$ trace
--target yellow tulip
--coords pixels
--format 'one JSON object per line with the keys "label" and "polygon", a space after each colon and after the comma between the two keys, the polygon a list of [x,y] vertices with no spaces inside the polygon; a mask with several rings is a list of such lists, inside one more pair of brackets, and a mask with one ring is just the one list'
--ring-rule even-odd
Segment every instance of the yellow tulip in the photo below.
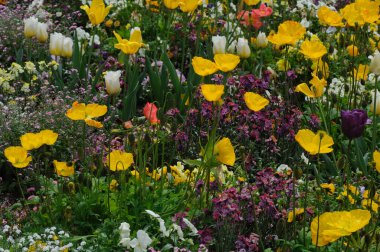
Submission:
{"label": "yellow tulip", "polygon": [[375,168],[380,174],[380,152],[376,150],[373,153],[373,160],[375,164]]}
{"label": "yellow tulip", "polygon": [[362,80],[366,81],[368,77],[369,70],[369,66],[367,65],[359,64],[359,66],[358,68],[354,68],[354,79],[358,81],[358,80]]}
{"label": "yellow tulip", "polygon": [[245,3],[250,6],[258,4],[260,1],[261,0],[244,0]]}
{"label": "yellow tulip", "polygon": [[218,69],[224,72],[228,72],[231,71],[236,68],[236,66],[240,63],[240,59],[239,56],[232,54],[217,54],[215,55],[214,56],[214,60]]}
{"label": "yellow tulip", "polygon": [[358,50],[358,48],[357,47],[353,45],[348,45],[346,49],[347,49],[348,53],[351,57],[355,57],[359,55]]}
{"label": "yellow tulip", "polygon": [[215,102],[221,99],[221,97],[224,93],[224,85],[210,84],[202,84],[201,87],[201,91],[206,100],[210,102]]}
{"label": "yellow tulip", "polygon": [[57,174],[57,175],[61,176],[66,177],[74,175],[75,171],[74,170],[74,163],[71,163],[71,165],[65,162],[60,162],[56,160],[54,160],[53,163],[55,170]]}
{"label": "yellow tulip", "polygon": [[127,153],[123,151],[119,150],[114,150],[109,154],[107,155],[107,159],[106,164],[112,172],[113,171],[118,171],[127,170],[134,162],[132,153]]}
{"label": "yellow tulip", "polygon": [[180,8],[182,12],[193,12],[198,6],[198,2],[200,1],[196,0],[184,0],[179,3]]}
{"label": "yellow tulip", "polygon": [[226,165],[233,166],[235,162],[236,158],[235,154],[234,149],[229,138],[223,138],[217,142],[214,147],[214,154],[219,162]]}
{"label": "yellow tulip", "polygon": [[215,63],[209,60],[197,56],[192,59],[192,65],[194,69],[195,73],[201,76],[205,76],[213,74],[217,71],[218,71],[218,68]]}
{"label": "yellow tulip", "polygon": [[137,53],[140,48],[144,45],[141,41],[142,41],[141,35],[141,31],[137,30],[133,31],[135,32],[131,32],[131,36],[130,40],[124,39],[117,33],[115,31],[113,32],[118,42],[114,47],[121,50],[123,53],[128,54],[133,54]]}
{"label": "yellow tulip", "polygon": [[265,98],[258,94],[251,92],[246,92],[244,95],[244,99],[246,104],[249,109],[254,111],[257,112],[261,110],[266,106],[269,104],[269,100]]}
{"label": "yellow tulip", "polygon": [[88,16],[90,21],[92,25],[97,25],[103,22],[105,18],[108,14],[112,6],[112,5],[105,7],[103,0],[92,0],[92,2],[90,6],[86,5],[82,5],[80,8],[84,10]]}
{"label": "yellow tulip", "polygon": [[169,9],[176,9],[180,4],[181,0],[164,0],[164,4],[166,8],[167,7]]}
{"label": "yellow tulip", "polygon": [[334,143],[333,139],[327,133],[323,131],[319,131],[315,134],[310,130],[306,129],[302,129],[297,132],[295,139],[301,146],[304,150],[308,152],[312,155],[315,155],[321,153],[329,153],[333,151],[331,147]]}
{"label": "yellow tulip", "polygon": [[12,147],[8,147],[4,150],[4,154],[8,161],[16,168],[23,168],[27,167],[32,160],[32,156],[28,156],[27,150],[24,148],[20,146],[10,146]]}

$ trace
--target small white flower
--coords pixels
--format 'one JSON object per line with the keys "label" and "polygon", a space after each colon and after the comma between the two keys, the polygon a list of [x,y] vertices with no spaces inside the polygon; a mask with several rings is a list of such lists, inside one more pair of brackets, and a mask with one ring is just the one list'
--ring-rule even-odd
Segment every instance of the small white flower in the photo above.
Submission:
{"label": "small white flower", "polygon": [[130,245],[133,249],[134,247],[134,252],[142,252],[146,251],[147,247],[152,243],[152,240],[147,233],[143,230],[138,230],[137,234],[137,238],[134,238],[130,243]]}
{"label": "small white flower", "polygon": [[171,234],[170,233],[166,228],[164,220],[160,218],[158,218],[158,219],[160,226],[160,232],[164,235],[162,236],[167,237]]}
{"label": "small white flower", "polygon": [[303,160],[306,165],[308,165],[310,163],[308,158],[304,155],[304,153],[301,154],[301,159]]}
{"label": "small white flower", "polygon": [[178,236],[180,240],[184,240],[184,235],[182,230],[180,226],[174,223],[173,224],[173,228],[177,233]]}

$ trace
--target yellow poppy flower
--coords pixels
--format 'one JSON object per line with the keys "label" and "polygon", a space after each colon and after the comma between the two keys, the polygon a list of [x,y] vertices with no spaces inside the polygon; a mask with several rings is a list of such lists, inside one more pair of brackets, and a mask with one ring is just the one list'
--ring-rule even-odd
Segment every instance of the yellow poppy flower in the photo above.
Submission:
{"label": "yellow poppy flower", "polygon": [[171,9],[176,9],[179,5],[181,1],[182,0],[164,0],[164,4],[166,8]]}
{"label": "yellow poppy flower", "polygon": [[105,115],[107,112],[107,106],[103,105],[95,104],[89,104],[87,105],[83,103],[78,103],[78,101],[75,101],[70,109],[67,111],[66,116],[72,120],[84,120],[89,126],[93,126],[99,128],[103,126],[101,123],[91,119]]}
{"label": "yellow poppy flower", "polygon": [[342,17],[338,12],[330,10],[327,6],[323,6],[319,8],[317,14],[320,23],[325,26],[341,27],[345,25],[343,23],[342,21]]}
{"label": "yellow poppy flower", "polygon": [[224,85],[210,84],[202,84],[201,87],[201,91],[206,100],[210,102],[215,102],[221,99],[221,97],[224,93]]}
{"label": "yellow poppy flower", "polygon": [[257,112],[261,110],[266,106],[269,104],[269,100],[265,98],[258,94],[251,92],[246,92],[244,95],[244,99],[246,104],[249,109],[254,111]]}
{"label": "yellow poppy flower", "polygon": [[48,145],[52,145],[57,141],[58,135],[58,134],[51,130],[43,130],[38,133],[41,139],[42,143]]}
{"label": "yellow poppy flower", "polygon": [[27,133],[23,135],[20,137],[21,145],[27,150],[37,149],[41,147],[41,146],[45,144],[48,145],[53,145],[56,141],[59,135],[51,130],[43,130],[38,133]]}
{"label": "yellow poppy flower", "polygon": [[27,167],[32,160],[32,158],[30,155],[29,157],[26,149],[20,146],[10,146],[12,147],[7,147],[4,151],[4,155],[11,164],[16,168],[23,168]]}
{"label": "yellow poppy flower", "polygon": [[224,72],[228,72],[231,71],[236,68],[236,67],[240,62],[240,57],[236,55],[232,54],[217,54],[215,55],[214,56],[214,60],[218,69]]}
{"label": "yellow poppy flower", "polygon": [[354,76],[355,80],[362,80],[366,81],[368,77],[369,70],[369,66],[367,65],[360,64],[358,68],[354,68]]}
{"label": "yellow poppy flower", "polygon": [[141,42],[142,38],[140,40],[141,35],[141,31],[136,33],[130,34],[132,35],[130,39],[131,40],[124,39],[117,33],[114,30],[114,34],[117,39],[118,43],[113,46],[117,49],[120,49],[123,53],[128,54],[133,54],[137,53],[139,49],[143,46],[143,43]]}
{"label": "yellow poppy flower", "polygon": [[321,153],[329,153],[333,151],[334,150],[330,147],[334,144],[332,137],[331,137],[324,131],[318,131],[315,135],[315,133],[308,129],[302,129],[297,132],[295,139],[301,146],[301,147],[312,155],[315,155]]}
{"label": "yellow poppy flower", "polygon": [[268,41],[269,41],[274,44],[279,46],[284,45],[293,45],[299,40],[303,37],[306,32],[306,29],[299,23],[295,21],[286,21],[279,25],[277,34],[270,34],[268,37]]}
{"label": "yellow poppy flower", "polygon": [[324,246],[339,239],[339,238],[344,236],[348,236],[362,228],[368,224],[371,218],[371,213],[367,210],[356,209],[351,211],[344,211],[328,212],[324,213],[318,217],[314,218],[311,224],[312,241],[313,245],[320,246]]}
{"label": "yellow poppy flower", "polygon": [[214,147],[214,155],[216,155],[216,159],[221,163],[226,165],[233,166],[235,162],[236,158],[233,146],[232,145],[229,138],[223,138],[217,142]]}
{"label": "yellow poppy flower", "polygon": [[37,133],[26,133],[20,137],[21,144],[24,149],[28,150],[37,149],[41,147],[43,145],[42,140]]}
{"label": "yellow poppy flower", "polygon": [[192,61],[192,65],[194,69],[195,73],[201,76],[205,76],[213,74],[217,71],[218,71],[218,68],[215,63],[209,60],[205,59],[201,57],[193,57]]}
{"label": "yellow poppy flower", "polygon": [[331,183],[327,184],[329,183],[323,183],[319,185],[322,187],[322,188],[327,190],[329,195],[333,194],[335,191],[335,185]]}
{"label": "yellow poppy flower", "polygon": [[296,208],[293,212],[293,210],[290,210],[288,213],[288,218],[287,222],[293,222],[294,220],[294,212],[296,217],[297,216],[304,213],[304,208]]}
{"label": "yellow poppy flower", "polygon": [[380,152],[376,150],[373,153],[373,160],[375,164],[375,168],[380,174]]}
{"label": "yellow poppy flower", "polygon": [[103,22],[105,18],[108,14],[112,6],[112,5],[105,7],[103,0],[92,0],[92,2],[90,6],[86,5],[82,5],[80,8],[84,10],[88,16],[90,21],[92,25],[97,25]]}
{"label": "yellow poppy flower", "polygon": [[69,177],[69,176],[73,176],[75,172],[74,169],[74,163],[71,163],[70,165],[66,162],[60,162],[56,160],[54,160],[53,163],[55,170],[58,176]]}
{"label": "yellow poppy flower", "polygon": [[114,150],[109,154],[107,155],[107,159],[106,164],[110,169],[112,171],[118,171],[127,170],[134,162],[132,153],[127,153],[123,151],[119,150]]}
{"label": "yellow poppy flower", "polygon": [[200,1],[196,0],[184,0],[179,3],[180,8],[182,12],[193,12],[198,6],[198,2]]}
{"label": "yellow poppy flower", "polygon": [[306,83],[302,83],[296,86],[295,92],[301,92],[307,96],[311,98],[317,98],[323,95],[324,91],[324,89],[327,84],[326,80],[322,79],[320,79],[315,75],[313,73],[313,78],[310,82],[311,86],[309,87]]}
{"label": "yellow poppy flower", "polygon": [[305,40],[301,45],[300,52],[306,57],[314,60],[319,59],[328,52],[326,48],[321,41],[317,40],[309,41],[310,40]]}

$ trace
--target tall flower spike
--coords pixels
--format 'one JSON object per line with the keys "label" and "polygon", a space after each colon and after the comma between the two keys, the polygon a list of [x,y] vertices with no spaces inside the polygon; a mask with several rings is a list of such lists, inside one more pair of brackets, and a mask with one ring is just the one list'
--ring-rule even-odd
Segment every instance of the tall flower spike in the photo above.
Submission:
{"label": "tall flower spike", "polygon": [[92,25],[97,25],[103,22],[105,18],[108,14],[112,6],[112,5],[105,7],[103,0],[92,0],[92,2],[90,6],[86,5],[82,5],[80,8],[84,10],[88,16],[90,21]]}

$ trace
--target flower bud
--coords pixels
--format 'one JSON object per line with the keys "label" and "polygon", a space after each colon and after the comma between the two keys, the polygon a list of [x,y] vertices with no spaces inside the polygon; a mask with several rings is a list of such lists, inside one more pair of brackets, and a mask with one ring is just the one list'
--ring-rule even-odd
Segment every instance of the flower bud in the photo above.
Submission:
{"label": "flower bud", "polygon": [[71,38],[67,37],[65,37],[63,41],[62,48],[61,56],[65,57],[69,57],[68,58],[72,56],[73,50],[73,40]]}
{"label": "flower bud", "polygon": [[47,31],[48,25],[45,23],[38,23],[37,26],[36,33],[36,37],[38,41],[43,43],[47,41],[48,37],[48,33]]}
{"label": "flower bud", "polygon": [[256,46],[260,48],[265,48],[268,44],[268,40],[265,33],[263,32],[259,32],[259,33],[256,40]]}
{"label": "flower bud", "polygon": [[121,71],[119,70],[117,71],[108,71],[105,76],[106,90],[109,95],[116,95],[120,93],[121,89],[120,85],[120,81]]}
{"label": "flower bud", "polygon": [[38,23],[38,19],[33,16],[26,19],[24,19],[24,35],[28,38],[34,37],[36,34]]}
{"label": "flower bud", "polygon": [[225,54],[226,44],[227,43],[226,38],[225,36],[221,36],[217,35],[212,37],[213,47],[213,51],[214,55],[217,54]]}
{"label": "flower bud", "polygon": [[242,58],[249,58],[249,57],[251,53],[250,46],[249,48],[248,40],[244,38],[240,38],[238,39],[237,48],[237,54]]}
{"label": "flower bud", "polygon": [[360,137],[363,134],[365,126],[368,122],[368,118],[367,113],[365,110],[357,109],[353,109],[355,110],[342,110],[341,113],[341,123],[342,131],[347,138],[352,139]]}
{"label": "flower bud", "polygon": [[371,60],[371,62],[369,68],[370,72],[371,72],[377,75],[380,75],[380,53],[377,51],[376,51]]}

